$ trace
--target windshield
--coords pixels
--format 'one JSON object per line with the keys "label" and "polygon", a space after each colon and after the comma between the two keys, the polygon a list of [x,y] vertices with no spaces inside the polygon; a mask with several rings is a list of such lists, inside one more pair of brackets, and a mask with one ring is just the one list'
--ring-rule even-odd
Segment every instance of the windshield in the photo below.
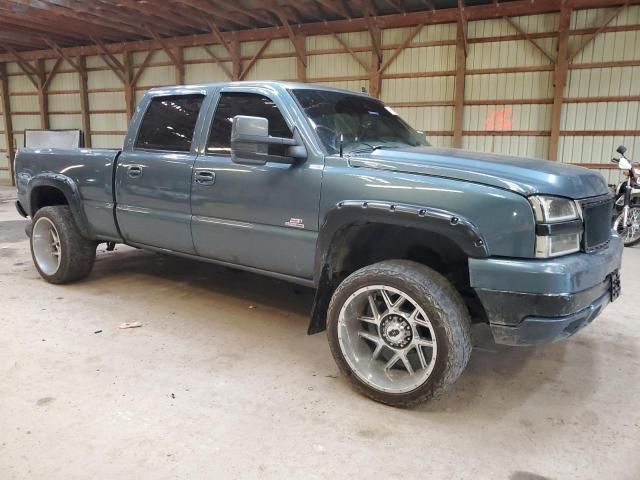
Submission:
{"label": "windshield", "polygon": [[329,154],[339,153],[340,147],[340,138],[343,137],[343,149],[345,153],[363,149],[370,150],[382,148],[428,145],[423,133],[413,129],[392,110],[377,99],[345,93],[310,89],[295,89],[291,91],[304,111]]}

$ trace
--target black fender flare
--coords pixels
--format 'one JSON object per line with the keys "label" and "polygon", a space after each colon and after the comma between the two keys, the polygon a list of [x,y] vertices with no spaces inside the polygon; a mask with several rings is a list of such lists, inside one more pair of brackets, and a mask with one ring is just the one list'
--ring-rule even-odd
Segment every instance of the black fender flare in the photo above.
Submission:
{"label": "black fender flare", "polygon": [[326,214],[319,233],[317,244],[314,271],[314,282],[317,288],[313,304],[308,334],[318,333],[326,328],[326,314],[333,291],[336,287],[331,266],[332,247],[336,239],[346,228],[369,223],[375,223],[416,228],[447,237],[461,249],[469,257],[483,258],[489,256],[487,245],[478,227],[465,217],[455,212],[423,206],[374,201],[346,200],[340,202]]}
{"label": "black fender flare", "polygon": [[35,176],[30,180],[27,187],[29,194],[29,202],[28,211],[31,217],[35,216],[34,205],[34,196],[38,189],[45,186],[55,188],[62,192],[66,199],[77,227],[80,231],[81,235],[88,239],[96,240],[90,232],[88,221],[82,207],[82,199],[78,187],[72,179],[64,175],[57,173],[44,173]]}

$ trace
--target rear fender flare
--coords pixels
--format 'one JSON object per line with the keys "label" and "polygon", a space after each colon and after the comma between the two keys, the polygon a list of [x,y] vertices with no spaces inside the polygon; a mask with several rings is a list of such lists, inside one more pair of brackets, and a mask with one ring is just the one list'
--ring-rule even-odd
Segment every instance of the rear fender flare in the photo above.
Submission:
{"label": "rear fender flare", "polygon": [[29,199],[28,211],[32,219],[35,214],[34,207],[34,203],[35,195],[38,189],[45,186],[55,188],[62,192],[65,197],[77,227],[84,238],[94,239],[90,232],[87,219],[83,210],[81,196],[77,186],[74,181],[65,175],[54,173],[46,173],[35,176],[28,183]]}
{"label": "rear fender flare", "polygon": [[340,202],[326,214],[319,235],[317,244],[314,273],[314,282],[317,288],[312,309],[311,319],[308,330],[309,334],[318,333],[326,328],[326,314],[333,290],[337,287],[334,280],[334,273],[331,268],[332,248],[336,243],[336,239],[349,227],[372,223],[418,228],[431,233],[437,233],[448,238],[470,257],[483,258],[489,256],[488,248],[484,239],[477,226],[464,216],[450,211],[423,206],[374,201],[348,200]]}

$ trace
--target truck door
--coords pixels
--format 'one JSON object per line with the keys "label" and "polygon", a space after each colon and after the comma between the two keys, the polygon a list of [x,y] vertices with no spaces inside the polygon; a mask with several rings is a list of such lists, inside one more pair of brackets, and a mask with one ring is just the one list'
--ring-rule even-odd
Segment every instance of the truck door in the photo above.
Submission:
{"label": "truck door", "polygon": [[195,146],[193,140],[205,94],[201,92],[187,94],[153,95],[146,97],[141,109],[147,109],[142,117],[137,119],[138,124],[132,123],[130,131],[138,131],[134,139],[129,138],[118,161],[116,173],[116,213],[119,227],[125,240],[129,243],[152,246],[187,253],[194,253],[190,224],[191,218],[190,195],[192,171],[196,156]]}
{"label": "truck door", "polygon": [[[240,115],[264,117],[269,120],[269,135],[291,138],[294,118],[283,106],[277,97],[269,93],[260,94],[228,86],[221,91],[212,120],[204,151],[196,160],[192,190],[192,234],[198,255],[231,263],[307,279],[312,279],[316,240],[318,233],[319,202],[324,159],[307,148],[309,155],[307,159],[288,164],[268,162],[264,165],[248,165],[234,163],[231,158],[230,137],[233,116]],[[283,155],[282,145],[270,145],[270,154]]]}

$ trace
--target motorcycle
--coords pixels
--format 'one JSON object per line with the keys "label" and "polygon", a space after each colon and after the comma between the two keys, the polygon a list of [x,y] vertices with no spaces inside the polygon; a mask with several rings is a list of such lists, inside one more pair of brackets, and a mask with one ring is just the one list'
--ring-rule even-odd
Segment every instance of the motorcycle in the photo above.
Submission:
{"label": "motorcycle", "polygon": [[631,246],[640,242],[640,170],[634,168],[630,160],[625,157],[626,148],[620,145],[616,151],[620,154],[620,158],[613,158],[612,162],[618,164],[618,168],[623,171],[623,175],[628,178],[617,188],[615,206],[620,212],[613,224],[613,229],[623,240],[625,246]]}

